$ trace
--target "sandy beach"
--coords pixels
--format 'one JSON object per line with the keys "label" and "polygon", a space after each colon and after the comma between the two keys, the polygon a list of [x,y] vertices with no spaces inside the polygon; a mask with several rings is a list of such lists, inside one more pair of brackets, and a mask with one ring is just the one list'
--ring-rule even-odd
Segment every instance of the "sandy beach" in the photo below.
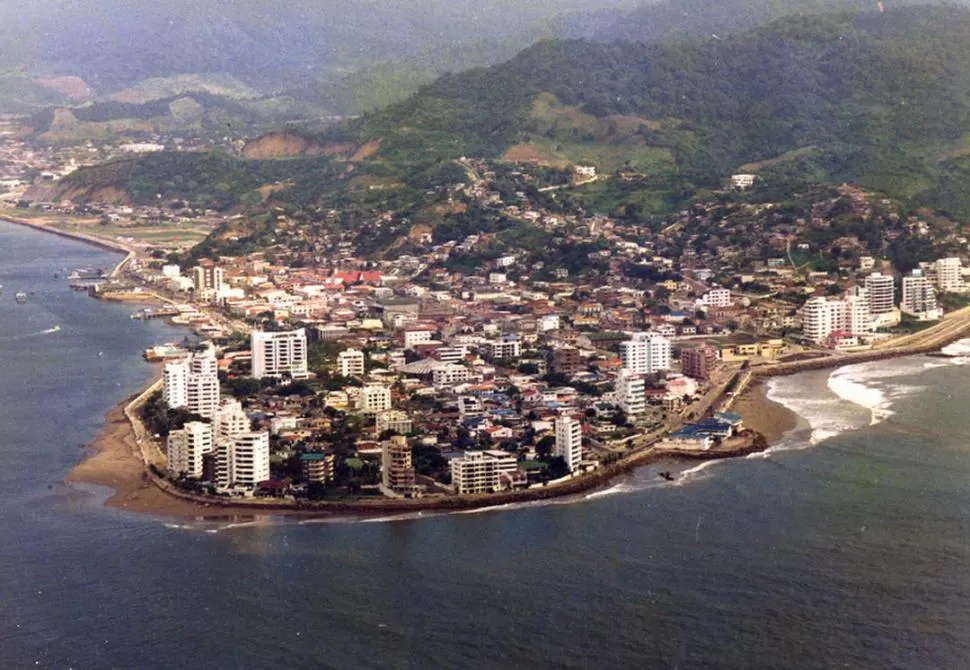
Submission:
{"label": "sandy beach", "polygon": [[798,416],[792,411],[780,404],[769,399],[767,395],[766,381],[759,380],[751,383],[735,401],[731,410],[743,417],[745,426],[763,434],[769,443],[776,442],[786,433],[796,427],[798,423]]}
{"label": "sandy beach", "polygon": [[166,494],[148,480],[142,461],[138,454],[132,427],[124,416],[124,406],[130,401],[127,399],[105,414],[105,425],[101,434],[87,449],[93,454],[80,463],[70,472],[65,481],[69,483],[93,484],[113,488],[114,492],[105,503],[109,506],[145,514],[184,518],[195,518],[207,516],[227,517],[228,512],[224,509],[213,510]]}

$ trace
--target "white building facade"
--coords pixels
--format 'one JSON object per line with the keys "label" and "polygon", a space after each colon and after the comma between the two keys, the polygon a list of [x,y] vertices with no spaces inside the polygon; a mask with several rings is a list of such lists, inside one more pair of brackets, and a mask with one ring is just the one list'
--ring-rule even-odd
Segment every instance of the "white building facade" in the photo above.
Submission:
{"label": "white building facade", "polygon": [[655,333],[643,332],[633,334],[633,339],[620,344],[620,357],[623,369],[628,372],[639,374],[651,374],[671,368],[671,345],[668,339]]}
{"label": "white building facade", "polygon": [[293,331],[275,332],[253,331],[251,335],[252,363],[252,376],[258,379],[268,378],[280,378],[287,375],[294,379],[304,379],[308,378],[307,363],[307,342],[305,330],[301,328]]}
{"label": "white building facade", "polygon": [[167,469],[172,475],[200,479],[203,474],[203,456],[214,450],[212,425],[204,422],[188,422],[179,430],[172,431],[168,434],[166,451],[167,461]]}
{"label": "white building facade", "polygon": [[582,458],[582,426],[580,422],[567,414],[562,414],[557,417],[555,424],[555,455],[563,458],[570,472],[574,472],[579,468]]}
{"label": "white building facade", "polygon": [[516,455],[502,451],[491,450],[485,451],[466,452],[462,458],[453,459],[450,463],[452,478],[452,482],[458,494],[472,494],[489,493],[507,489],[511,486],[512,476],[517,470],[517,460]]}

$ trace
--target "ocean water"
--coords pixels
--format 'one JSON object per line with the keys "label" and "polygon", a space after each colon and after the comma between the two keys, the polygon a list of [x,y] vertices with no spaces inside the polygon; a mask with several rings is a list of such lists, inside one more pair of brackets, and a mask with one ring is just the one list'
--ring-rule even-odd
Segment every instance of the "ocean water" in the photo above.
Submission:
{"label": "ocean water", "polygon": [[[53,274],[62,268],[109,265],[113,254],[0,223],[0,553],[0,668],[970,668],[970,469],[970,342],[955,346],[953,360],[920,357],[772,380],[769,394],[801,414],[801,425],[765,454],[712,464],[661,464],[638,471],[607,488],[571,500],[458,514],[360,522],[267,519],[238,523],[171,520],[141,516],[102,507],[107,491],[59,484],[98,430],[102,413],[145,383],[153,371],[137,357],[146,345],[182,337],[170,326],[127,319],[132,307],[104,304],[71,292]],[[26,306],[13,303],[15,290],[35,291]],[[679,480],[668,484],[656,477],[660,469],[674,469]]]}

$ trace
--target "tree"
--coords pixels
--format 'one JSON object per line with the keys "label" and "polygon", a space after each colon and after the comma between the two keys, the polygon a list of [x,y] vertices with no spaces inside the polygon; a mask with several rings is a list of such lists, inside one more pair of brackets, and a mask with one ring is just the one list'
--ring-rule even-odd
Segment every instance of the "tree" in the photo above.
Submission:
{"label": "tree", "polygon": [[552,436],[542,437],[536,445],[536,450],[540,459],[545,460],[549,458],[555,445],[556,439]]}

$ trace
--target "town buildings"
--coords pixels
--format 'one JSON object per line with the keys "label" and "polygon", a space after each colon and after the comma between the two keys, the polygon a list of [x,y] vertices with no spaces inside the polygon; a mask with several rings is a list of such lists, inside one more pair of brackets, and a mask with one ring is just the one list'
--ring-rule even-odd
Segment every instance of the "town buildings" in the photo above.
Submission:
{"label": "town buildings", "polygon": [[359,390],[358,410],[362,413],[377,413],[386,411],[391,409],[392,401],[390,388],[381,384],[367,384]]}
{"label": "town buildings", "polygon": [[630,417],[644,413],[646,409],[645,381],[641,375],[623,369],[617,377],[615,385],[615,396],[617,405]]}

